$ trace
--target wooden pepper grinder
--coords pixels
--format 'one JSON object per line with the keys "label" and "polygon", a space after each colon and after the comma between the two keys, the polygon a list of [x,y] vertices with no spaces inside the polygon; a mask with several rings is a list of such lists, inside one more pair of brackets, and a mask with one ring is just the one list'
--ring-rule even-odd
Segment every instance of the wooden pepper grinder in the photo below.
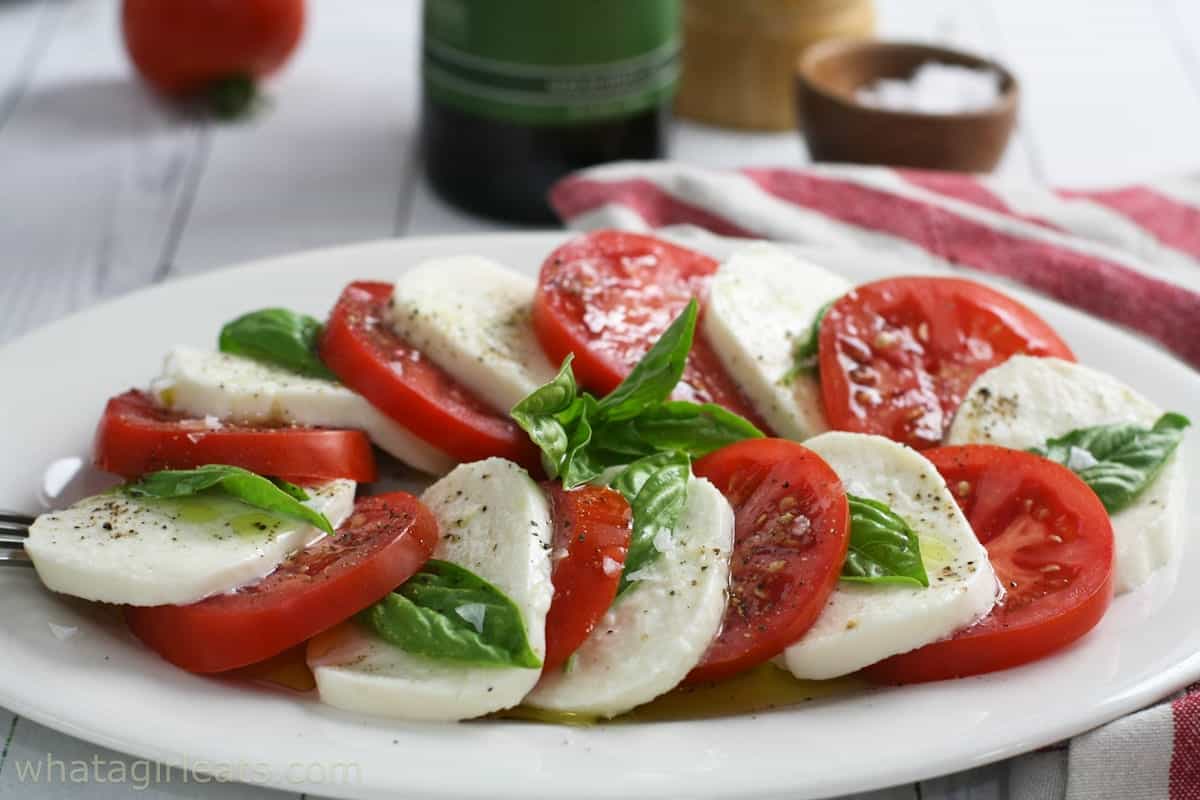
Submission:
{"label": "wooden pepper grinder", "polygon": [[786,130],[795,128],[794,74],[798,57],[807,46],[827,38],[871,36],[876,19],[872,0],[684,0],[682,73],[675,109],[679,116],[726,127],[763,130]]}

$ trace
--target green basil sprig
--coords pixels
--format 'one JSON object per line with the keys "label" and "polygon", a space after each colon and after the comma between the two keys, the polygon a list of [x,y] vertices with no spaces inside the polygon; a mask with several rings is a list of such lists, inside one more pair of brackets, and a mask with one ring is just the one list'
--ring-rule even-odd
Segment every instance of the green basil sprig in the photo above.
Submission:
{"label": "green basil sprig", "polygon": [[428,560],[422,569],[392,593],[360,614],[360,620],[385,640],[408,652],[434,659],[454,661],[477,666],[539,668],[543,663],[532,650],[521,614],[515,603],[498,588],[461,566],[441,560]]}
{"label": "green basil sprig", "polygon": [[743,439],[762,437],[762,433],[746,419],[716,404],[669,400],[647,408],[635,418],[619,422],[603,422],[593,435],[593,446],[606,453],[636,456],[659,451],[681,452],[697,458]]}
{"label": "green basil sprig", "polygon": [[1077,429],[1057,438],[1049,439],[1045,446],[1030,451],[1071,468],[1095,492],[1110,513],[1115,513],[1129,506],[1157,477],[1167,460],[1178,446],[1190,421],[1182,415],[1172,412],[1164,414],[1149,428],[1133,424],[1110,424]]}
{"label": "green basil sprig", "polygon": [[790,384],[798,376],[814,376],[818,374],[819,368],[819,346],[820,330],[822,322],[835,301],[831,299],[819,309],[813,322],[803,338],[797,339],[793,351],[793,365],[780,379],[780,383],[784,385]]}
{"label": "green basil sprig", "polygon": [[595,479],[608,468],[666,451],[697,458],[731,443],[764,435],[751,422],[718,406],[667,399],[681,378],[692,343],[700,307],[694,299],[658,340],[620,385],[602,400],[579,390],[571,368],[572,356],[567,356],[555,378],[529,395],[512,409],[511,415],[541,450],[544,468],[551,478],[560,478],[565,488],[569,489]]}
{"label": "green basil sprig", "polygon": [[632,529],[630,542],[618,588],[618,596],[637,582],[628,578],[660,556],[655,543],[660,535],[673,536],[686,502],[688,482],[691,476],[690,460],[686,454],[678,452],[664,452],[638,459],[619,472],[611,482],[611,487],[622,494],[629,503],[632,511]]}
{"label": "green basil sprig", "polygon": [[848,494],[851,520],[850,541],[840,580],[873,584],[908,584],[929,587],[929,580],[921,558],[918,537],[905,520],[894,512],[884,503]]}
{"label": "green basil sprig", "polygon": [[328,533],[333,534],[332,525],[324,515],[303,504],[310,496],[299,486],[277,479],[270,479],[237,467],[224,465],[206,465],[192,470],[169,470],[150,473],[121,488],[129,496],[164,499],[187,497],[207,491],[219,491],[249,505],[277,515],[304,521]]}
{"label": "green basil sprig", "polygon": [[323,328],[322,324],[313,317],[280,308],[269,308],[248,313],[228,323],[222,328],[219,338],[219,351],[242,356],[283,368],[299,375],[337,381],[336,376],[324,365],[317,354],[317,347]]}

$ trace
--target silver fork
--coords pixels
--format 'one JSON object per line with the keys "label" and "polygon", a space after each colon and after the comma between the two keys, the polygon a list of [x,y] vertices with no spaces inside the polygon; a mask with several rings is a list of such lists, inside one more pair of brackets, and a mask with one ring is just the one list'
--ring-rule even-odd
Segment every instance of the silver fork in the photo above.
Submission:
{"label": "silver fork", "polygon": [[0,567],[9,566],[32,566],[32,562],[24,549],[24,543],[28,535],[29,526],[33,523],[34,517],[21,513],[4,510],[0,510]]}

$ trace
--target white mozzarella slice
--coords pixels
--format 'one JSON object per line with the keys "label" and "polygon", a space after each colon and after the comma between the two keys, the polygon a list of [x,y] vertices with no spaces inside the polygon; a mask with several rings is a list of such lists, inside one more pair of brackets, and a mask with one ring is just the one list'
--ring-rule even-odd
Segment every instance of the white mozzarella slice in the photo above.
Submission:
{"label": "white mozzarella slice", "polygon": [[404,273],[396,283],[390,308],[391,322],[395,332],[488,404],[495,411],[504,415],[528,394],[554,377],[556,370],[545,357],[531,324],[532,304],[536,287],[533,279],[480,256],[463,256],[429,260]]}
{"label": "white mozzarella slice", "polygon": [[322,379],[305,377],[240,356],[185,347],[176,347],[167,355],[161,376],[153,383],[151,390],[161,404],[168,408],[203,417],[249,424],[286,424],[363,430],[377,446],[410,466],[430,474],[444,473],[454,466],[454,460],[379,411],[364,398],[340,384]]}
{"label": "white mozzarella slice", "polygon": [[[1080,428],[1127,422],[1151,427],[1163,410],[1115,378],[1093,369],[1059,359],[1016,356],[981,375],[971,387],[948,432],[947,444],[985,443],[1020,449],[1043,446],[1047,440]],[[1111,516],[1115,543],[1115,591],[1123,594],[1144,582],[1154,570],[1168,562],[1179,549],[1185,500],[1185,475],[1177,451],[1154,481],[1131,505]]]}
{"label": "white mozzarella slice", "polygon": [[[95,601],[138,606],[185,605],[250,583],[272,572],[285,558],[323,536],[323,531],[302,521],[274,515],[221,495],[163,500],[135,498],[114,492],[83,500],[68,509],[43,514],[33,523],[25,546],[43,583],[51,590]],[[355,482],[338,479],[310,490],[306,505],[324,514],[335,528],[349,516],[354,505]]]}
{"label": "white mozzarella slice", "polygon": [[[531,648],[541,659],[545,651],[545,621],[552,595],[549,556],[551,525],[548,503],[537,485],[522,468],[508,461],[496,458],[460,466],[421,495],[438,520],[442,536],[433,557],[463,566],[502,590],[521,611]],[[461,720],[497,711],[517,705],[538,680],[540,669],[470,666],[411,654],[389,643],[351,621],[313,640],[308,651],[322,702],[348,710],[375,715],[417,720]]]}
{"label": "white mozzarella slice", "polygon": [[800,440],[827,430],[818,383],[814,377],[799,375],[787,382],[782,380],[793,366],[793,349],[798,339],[806,337],[822,305],[846,293],[852,286],[841,277],[801,259],[776,246],[760,242],[741,249],[719,267],[711,282],[703,322],[703,332],[722,364],[769,426],[780,436]]}
{"label": "white mozzarella slice", "polygon": [[783,654],[782,661],[797,678],[824,679],[847,674],[892,655],[906,652],[946,637],[989,613],[996,599],[997,582],[988,557],[934,466],[915,450],[882,437],[832,431],[804,442],[836,471],[848,493],[888,504],[919,535],[923,559],[931,584],[925,588],[840,582],[814,626]]}
{"label": "white mozzarella slice", "polygon": [[536,689],[525,699],[526,704],[543,709],[613,717],[671,690],[696,666],[719,629],[726,605],[729,561],[733,543],[734,517],[728,502],[706,479],[690,480],[687,501],[678,526],[658,557],[637,572],[640,579],[619,598],[580,648],[571,657],[568,668],[544,676]]}

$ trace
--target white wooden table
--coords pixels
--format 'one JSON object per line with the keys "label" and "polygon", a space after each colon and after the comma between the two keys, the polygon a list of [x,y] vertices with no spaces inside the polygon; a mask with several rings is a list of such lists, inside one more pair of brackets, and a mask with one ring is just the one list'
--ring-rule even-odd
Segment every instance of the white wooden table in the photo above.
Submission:
{"label": "white wooden table", "polygon": [[[501,225],[468,217],[437,202],[422,179],[417,143],[417,0],[312,0],[309,33],[296,59],[273,87],[273,107],[248,123],[210,126],[156,104],[131,78],[116,30],[117,4],[105,0],[3,0],[0,4],[0,343],[90,304],[149,284],[260,256],[372,238],[503,229]],[[879,0],[883,34],[954,43],[993,55],[1011,66],[1024,81],[1024,119],[1000,170],[1009,177],[1068,186],[1097,186],[1163,174],[1200,171],[1200,0]],[[266,798],[283,794],[242,785],[200,786],[179,779],[146,787],[93,780],[86,785],[23,782],[15,766],[48,757],[112,764],[129,760],[0,711],[0,795],[45,800],[61,797],[183,797]],[[746,135],[679,123],[674,140],[674,157],[708,165],[798,164],[807,157],[796,135]],[[871,794],[873,800],[1030,797],[1024,765],[1004,764]]]}

